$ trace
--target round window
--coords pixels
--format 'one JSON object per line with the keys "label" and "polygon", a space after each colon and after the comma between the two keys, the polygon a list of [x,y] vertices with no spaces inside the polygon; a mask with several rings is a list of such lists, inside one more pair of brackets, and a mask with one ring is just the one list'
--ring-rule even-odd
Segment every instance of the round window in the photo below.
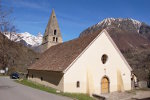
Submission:
{"label": "round window", "polygon": [[101,58],[102,63],[105,64],[107,62],[108,58],[109,57],[105,54],[103,54]]}

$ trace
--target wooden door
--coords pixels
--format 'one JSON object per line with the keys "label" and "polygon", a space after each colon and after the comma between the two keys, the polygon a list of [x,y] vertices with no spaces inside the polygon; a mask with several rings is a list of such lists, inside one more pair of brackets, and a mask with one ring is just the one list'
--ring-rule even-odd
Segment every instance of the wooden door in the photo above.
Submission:
{"label": "wooden door", "polygon": [[109,91],[109,82],[108,78],[104,77],[101,82],[101,93],[108,93]]}

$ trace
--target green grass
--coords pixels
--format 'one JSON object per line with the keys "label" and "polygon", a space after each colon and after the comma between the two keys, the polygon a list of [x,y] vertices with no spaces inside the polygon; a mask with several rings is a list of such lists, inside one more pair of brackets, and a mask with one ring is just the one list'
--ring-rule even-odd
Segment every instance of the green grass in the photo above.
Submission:
{"label": "green grass", "polygon": [[77,93],[67,93],[61,92],[59,93],[55,91],[57,90],[49,87],[47,87],[45,86],[40,84],[29,81],[29,80],[24,79],[22,80],[16,80],[16,82],[30,87],[38,89],[44,91],[55,94],[69,97],[74,99],[81,100],[95,100],[93,98],[85,94]]}
{"label": "green grass", "polygon": [[8,75],[4,75],[0,74],[0,77],[6,77]]}
{"label": "green grass", "polygon": [[126,91],[127,93],[131,94],[136,95],[136,90],[130,90]]}
{"label": "green grass", "polygon": [[143,91],[150,91],[150,88],[139,88],[141,89],[136,89],[138,92],[138,90]]}

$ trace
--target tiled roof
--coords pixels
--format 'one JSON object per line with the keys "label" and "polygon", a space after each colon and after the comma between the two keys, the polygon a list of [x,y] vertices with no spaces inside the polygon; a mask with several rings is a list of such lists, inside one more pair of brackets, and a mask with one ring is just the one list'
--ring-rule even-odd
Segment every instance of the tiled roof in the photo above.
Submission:
{"label": "tiled roof", "polygon": [[38,60],[32,65],[27,69],[30,70],[42,70],[53,71],[57,71],[61,72],[65,70],[80,54],[95,38],[100,32],[101,31],[98,31],[93,34],[89,34],[85,36],[80,37],[70,41],[62,43],[59,44],[51,47],[41,55],[40,59]]}

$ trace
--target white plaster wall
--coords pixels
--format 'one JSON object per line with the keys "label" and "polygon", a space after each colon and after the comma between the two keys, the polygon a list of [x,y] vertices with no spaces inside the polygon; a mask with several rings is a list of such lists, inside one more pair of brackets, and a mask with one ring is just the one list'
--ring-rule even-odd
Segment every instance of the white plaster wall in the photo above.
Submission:
{"label": "white plaster wall", "polygon": [[[110,83],[110,92],[117,91],[117,70],[118,68],[121,72],[121,74],[123,81],[124,89],[126,90],[130,90],[131,88],[131,83],[130,76],[131,74],[129,69],[118,53],[114,46],[110,41],[107,36],[107,32],[106,34],[104,30],[103,32],[89,47],[71,66],[66,72],[64,75],[64,92],[77,92],[86,93],[93,94],[91,93],[100,94],[101,92],[101,80],[104,75],[108,76]],[[108,61],[105,63],[107,64],[102,64],[101,60],[101,56],[104,54],[107,54],[108,56]],[[76,88],[76,82],[79,81],[80,81],[80,88]]]}

